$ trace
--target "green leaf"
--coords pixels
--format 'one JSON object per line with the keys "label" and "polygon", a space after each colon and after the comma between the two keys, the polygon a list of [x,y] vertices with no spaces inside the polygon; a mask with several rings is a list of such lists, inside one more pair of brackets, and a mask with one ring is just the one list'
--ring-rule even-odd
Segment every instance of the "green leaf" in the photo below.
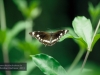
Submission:
{"label": "green leaf", "polygon": [[79,16],[75,18],[72,24],[73,24],[73,26],[74,30],[79,37],[80,37],[87,43],[88,49],[90,48],[93,34],[92,30],[93,32],[92,27],[90,20],[84,17],[85,16],[81,17],[79,17]]}
{"label": "green leaf", "polygon": [[26,25],[27,23],[23,21],[21,21],[16,24],[14,26],[11,30],[8,30],[6,34],[7,34],[6,37],[5,41],[7,45],[8,46],[12,39],[20,32],[26,28],[26,26],[29,27],[32,25],[30,24]]}
{"label": "green leaf", "polygon": [[65,28],[70,31],[60,39],[59,42],[60,42],[67,38],[71,38],[78,44],[81,49],[86,49],[87,45],[85,41],[80,37],[78,37],[72,28]]}
{"label": "green leaf", "polygon": [[87,46],[86,42],[81,38],[80,37],[72,39],[79,45],[80,49],[84,49],[84,51],[87,47]]}
{"label": "green leaf", "polygon": [[32,54],[31,56],[34,62],[39,69],[40,67],[40,69],[44,74],[49,75],[67,75],[67,74],[65,70],[58,62],[59,61],[57,61],[52,57],[45,54],[38,54],[33,56]]}
{"label": "green leaf", "polygon": [[94,24],[95,26],[97,22],[100,17],[100,4],[99,2],[97,6],[96,4],[95,8],[91,2],[89,2],[89,6],[88,10],[90,15],[92,19],[92,23],[96,23]]}
{"label": "green leaf", "polygon": [[28,15],[30,16],[30,17],[34,19],[39,16],[41,12],[41,8],[39,8],[40,1],[38,0],[33,0],[35,1],[31,1],[29,7],[29,11],[28,9],[29,13]]}
{"label": "green leaf", "polygon": [[13,2],[17,5],[18,9],[22,12],[22,14],[26,17],[28,10],[28,5],[26,0],[13,0]]}
{"label": "green leaf", "polygon": [[[29,42],[27,42],[23,40],[23,41],[22,40],[19,40],[15,38],[11,41],[11,46],[10,47],[14,47],[20,50],[23,50],[24,52],[26,52],[26,56],[30,57],[28,55],[30,54],[37,54],[40,53],[39,49],[40,50],[40,47],[43,45],[41,43],[40,44],[39,41],[34,39],[32,41]],[[27,54],[28,54],[28,55]]]}
{"label": "green leaf", "polygon": [[6,36],[6,31],[4,31],[0,30],[0,41],[1,45],[5,40]]}
{"label": "green leaf", "polygon": [[95,44],[100,38],[100,34],[96,34],[96,36],[95,36],[93,41],[92,44],[91,48],[93,48]]}

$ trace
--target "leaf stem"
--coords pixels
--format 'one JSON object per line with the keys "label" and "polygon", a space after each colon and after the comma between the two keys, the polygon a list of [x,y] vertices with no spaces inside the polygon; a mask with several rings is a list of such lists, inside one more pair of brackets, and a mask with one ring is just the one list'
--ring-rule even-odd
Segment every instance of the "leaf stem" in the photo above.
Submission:
{"label": "leaf stem", "polygon": [[85,65],[89,55],[90,51],[91,51],[92,43],[94,39],[94,37],[95,37],[100,25],[100,19],[95,30],[91,43],[91,45],[87,52],[84,60],[81,68],[80,73],[81,73]]}
{"label": "leaf stem", "polygon": [[[1,24],[1,28],[2,32],[4,30],[6,30],[6,24],[5,13],[4,6],[4,2],[3,1],[5,0],[0,0],[0,18]],[[5,63],[9,63],[9,59],[8,50],[8,46],[5,41],[2,45],[3,58],[4,62]],[[11,71],[5,71],[6,75],[11,75]]]}
{"label": "leaf stem", "polygon": [[92,43],[95,37],[98,30],[100,26],[100,18],[99,21],[94,33],[91,43],[90,50],[91,50]]}
{"label": "leaf stem", "polygon": [[[25,30],[25,41],[29,42],[32,41],[32,37],[29,36],[29,32],[33,32],[32,31],[33,24],[32,19],[30,19],[30,18],[26,20],[25,23],[25,27],[26,25]],[[27,27],[27,25],[30,25],[30,27]]]}
{"label": "leaf stem", "polygon": [[71,71],[77,64],[81,58],[85,51],[84,49],[80,49],[76,57],[68,70],[68,73],[72,72]]}
{"label": "leaf stem", "polygon": [[82,65],[79,75],[81,73],[85,65],[90,52],[91,51],[87,51],[85,58]]}
{"label": "leaf stem", "polygon": [[0,0],[0,14],[1,26],[1,30],[5,30],[6,28],[6,24],[5,13],[3,0]]}

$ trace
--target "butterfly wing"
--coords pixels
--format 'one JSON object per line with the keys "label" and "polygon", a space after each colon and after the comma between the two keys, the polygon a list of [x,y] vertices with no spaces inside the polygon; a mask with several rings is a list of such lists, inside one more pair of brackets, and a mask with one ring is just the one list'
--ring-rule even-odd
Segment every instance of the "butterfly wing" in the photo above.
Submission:
{"label": "butterfly wing", "polygon": [[30,32],[29,34],[34,37],[38,40],[45,45],[50,46],[54,45],[60,38],[68,32],[68,30],[60,30],[54,33],[47,33],[42,31],[38,31]]}
{"label": "butterfly wing", "polygon": [[35,32],[30,32],[29,34],[34,37],[38,40],[45,45],[49,45],[50,43],[50,36],[51,38],[50,33],[48,33],[41,31],[33,31]]}
{"label": "butterfly wing", "polygon": [[60,38],[66,34],[69,30],[60,30],[52,34],[52,42],[51,40],[52,44],[55,44]]}

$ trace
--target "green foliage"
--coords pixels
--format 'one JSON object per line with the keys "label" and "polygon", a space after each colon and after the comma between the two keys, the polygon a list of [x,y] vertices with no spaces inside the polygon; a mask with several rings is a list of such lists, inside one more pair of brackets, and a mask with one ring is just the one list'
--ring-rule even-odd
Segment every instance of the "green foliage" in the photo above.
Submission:
{"label": "green foliage", "polygon": [[[66,28],[69,30],[69,33],[62,37],[59,42],[63,41],[64,39],[69,38],[75,39],[75,41],[79,44],[80,48],[84,49],[88,49],[86,50],[91,51],[94,45],[100,37],[100,34],[94,34],[94,38],[93,39],[93,34],[92,25],[89,19],[88,19],[83,16],[79,16],[75,18],[72,23],[73,25],[74,31],[70,28]],[[61,67],[59,63],[53,58],[47,55],[43,54],[36,54],[38,55],[31,56],[33,60],[37,67],[39,67],[44,74],[51,75],[66,75],[66,74],[65,70],[61,68],[60,70],[59,70],[59,66]],[[83,69],[84,71],[85,72],[80,74],[82,75],[85,75],[90,74],[89,70],[85,69]],[[72,72],[71,71],[71,75],[77,75],[79,72],[78,68],[77,70],[76,70]],[[96,32],[98,29],[97,27]],[[75,33],[73,32],[75,31]],[[59,73],[57,72],[59,71]]]}
{"label": "green foliage", "polygon": [[[96,70],[84,69],[83,68],[83,72],[78,75],[98,75],[99,73],[100,72]],[[79,73],[80,69],[74,69],[76,70],[72,71],[70,75],[77,75]]]}
{"label": "green foliage", "polygon": [[0,30],[0,44],[1,44],[5,41],[6,35],[6,31],[4,31]]}
{"label": "green foliage", "polygon": [[59,61],[57,61],[52,57],[45,54],[36,54],[38,55],[33,55],[35,56],[31,55],[32,59],[36,65],[37,66],[39,67],[44,74],[49,75],[67,75],[66,71],[64,69],[58,62]]}
{"label": "green foliage", "polygon": [[39,48],[40,48],[42,44],[37,41],[39,40],[32,40],[31,42],[27,42],[23,40],[23,41],[16,39],[15,38],[12,42],[12,46],[14,46],[20,50],[24,50],[23,51],[28,53],[28,58],[30,54],[35,54],[39,53]]}
{"label": "green foliage", "polygon": [[95,44],[100,38],[100,34],[96,34],[95,38],[94,36],[94,41],[92,42],[92,46],[91,47],[93,48]]}
{"label": "green foliage", "polygon": [[59,42],[60,42],[67,38],[71,38],[79,45],[80,49],[86,49],[87,45],[84,40],[80,37],[77,36],[77,35],[72,28],[64,28],[70,31],[60,39]]}
{"label": "green foliage", "polygon": [[90,48],[92,40],[93,33],[92,26],[92,25],[89,19],[87,19],[84,17],[76,17],[73,22],[72,24],[73,24],[74,31],[75,31],[77,35],[83,39],[87,44],[87,48]]}
{"label": "green foliage", "polygon": [[98,3],[98,5],[94,7],[92,3],[90,2],[89,1],[89,6],[88,10],[92,20],[93,27],[97,26],[96,25],[96,24],[100,18],[100,3]]}
{"label": "green foliage", "polygon": [[[10,51],[12,49],[9,49],[11,45],[12,46],[18,48],[24,52],[28,54],[27,55],[29,58],[29,54],[38,54],[33,56],[31,56],[33,61],[26,61],[27,63],[27,71],[24,72],[20,71],[17,73],[15,74],[18,75],[29,75],[30,71],[35,68],[35,65],[39,67],[44,74],[51,75],[68,75],[63,67],[52,57],[45,54],[39,54],[36,53],[39,53],[39,50],[42,44],[37,41],[38,40],[29,41],[21,40],[16,38],[16,34],[17,35],[23,30],[28,30],[28,28],[32,28],[32,20],[39,16],[39,15],[41,12],[41,10],[39,6],[40,2],[40,0],[31,0],[29,4],[29,6],[26,0],[13,0],[13,1],[21,12],[23,16],[24,16],[26,20],[24,21],[20,21],[15,24],[12,29],[7,30],[3,31],[0,30],[0,44],[5,44],[5,42],[7,46],[4,46],[8,48],[4,48]],[[74,31],[72,28],[66,28],[69,30],[68,34],[67,34],[60,39],[59,42],[60,42],[66,39],[66,38],[70,38],[72,39],[79,45],[80,49],[84,49],[82,50],[88,49],[88,51],[92,51],[92,49],[100,37],[100,34],[96,34],[94,37],[93,41],[92,42],[93,33],[94,33],[92,29],[92,25],[89,19],[85,18],[84,16],[82,17],[79,16],[75,18],[72,24],[73,24]],[[97,24],[98,18],[100,18],[100,3],[95,7],[93,7],[92,3],[89,3],[89,12],[92,19],[93,27]],[[89,74],[93,75],[100,74],[98,70],[96,69],[91,71],[90,69],[83,69],[83,73],[80,74],[83,75],[89,75]],[[76,69],[72,70],[70,74],[73,75],[77,75],[79,73],[79,69],[75,68]],[[24,53],[25,60],[26,59],[27,59],[25,55]],[[51,18],[47,16],[46,16],[46,18]],[[2,75],[1,72],[0,75]],[[8,51],[4,51],[6,52]],[[3,53],[5,54],[7,53]],[[15,57],[14,59],[16,59]],[[92,69],[94,69],[93,67]],[[27,22],[29,23],[26,23]]]}
{"label": "green foliage", "polygon": [[[100,34],[96,34],[94,38],[95,39],[91,39],[93,38],[93,32],[94,34],[92,27],[92,25],[89,19],[87,19],[83,16],[81,17],[79,16],[75,18],[72,23],[73,25],[74,31],[70,28],[67,29],[69,30],[68,34],[67,34],[59,40],[62,41],[67,38],[71,38],[75,40],[74,41],[80,46],[80,48],[89,50],[90,51],[91,51],[94,45],[98,40],[100,38]],[[75,34],[74,32],[75,30]]]}
{"label": "green foliage", "polygon": [[61,68],[63,67],[52,57],[48,55],[41,53],[42,54],[31,55],[33,61],[33,65],[34,63],[39,69],[40,67],[40,69],[44,74],[49,75],[98,75],[100,73],[99,70],[97,70],[96,66],[93,64],[89,65],[94,67],[90,67],[93,69],[88,69],[84,68],[82,73],[78,73],[80,72],[80,69],[78,68],[73,69],[75,70],[71,70],[73,71],[68,74],[69,73],[65,73],[67,72],[63,69],[65,68]]}
{"label": "green foliage", "polygon": [[15,4],[16,4],[18,8],[26,18],[31,18],[35,19],[38,15],[39,17],[40,12],[41,14],[41,9],[38,7],[40,3],[40,1],[38,0],[37,1],[35,0],[31,1],[29,5],[29,7],[26,0],[13,0]]}
{"label": "green foliage", "polygon": [[[23,21],[18,22],[15,26],[14,24],[14,27],[12,29],[7,31],[6,34],[4,43],[8,44],[6,45],[8,46],[12,39],[21,31],[25,29],[25,22]],[[27,27],[30,27],[30,25],[27,25]]]}

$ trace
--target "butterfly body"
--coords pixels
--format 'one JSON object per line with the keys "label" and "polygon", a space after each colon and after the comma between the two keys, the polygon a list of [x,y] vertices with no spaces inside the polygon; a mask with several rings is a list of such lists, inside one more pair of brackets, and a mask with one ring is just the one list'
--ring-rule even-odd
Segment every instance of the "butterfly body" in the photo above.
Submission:
{"label": "butterfly body", "polygon": [[42,43],[47,46],[51,46],[55,44],[60,38],[68,32],[68,30],[60,30],[54,33],[49,33],[42,31],[38,31],[30,32],[29,34],[33,37],[34,37],[40,41]]}

